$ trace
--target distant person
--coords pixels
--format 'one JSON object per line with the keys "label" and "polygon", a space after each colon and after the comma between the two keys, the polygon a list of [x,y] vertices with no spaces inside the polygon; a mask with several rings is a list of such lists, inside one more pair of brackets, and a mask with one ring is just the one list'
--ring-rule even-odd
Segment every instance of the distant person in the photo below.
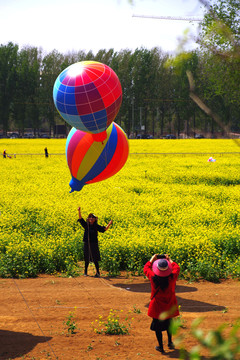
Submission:
{"label": "distant person", "polygon": [[150,327],[151,331],[155,331],[158,342],[159,345],[154,348],[158,351],[164,354],[162,335],[162,331],[167,331],[168,341],[168,346],[170,349],[174,349],[170,327],[171,319],[179,315],[179,311],[175,291],[176,283],[180,270],[180,268],[178,264],[172,261],[168,255],[157,255],[155,254],[145,265],[143,270],[145,275],[147,276],[151,283],[151,299],[148,311],[148,316],[152,318],[152,322]]}
{"label": "distant person", "polygon": [[8,158],[6,157],[11,158],[13,158],[11,156],[7,154],[6,150],[4,148],[3,154],[3,158]]}
{"label": "distant person", "polygon": [[46,146],[44,150],[45,152],[45,157],[48,158],[48,156],[49,156],[47,147]]}
{"label": "distant person", "polygon": [[100,277],[99,265],[100,257],[100,253],[98,243],[98,232],[103,232],[107,231],[112,223],[111,219],[106,227],[98,225],[98,218],[92,213],[90,213],[85,221],[82,217],[81,213],[81,209],[82,208],[78,207],[78,216],[79,216],[78,220],[84,229],[85,229],[83,238],[84,246],[84,254],[85,268],[84,275],[87,276],[87,272],[90,261],[93,261],[96,269],[96,273],[95,277]]}

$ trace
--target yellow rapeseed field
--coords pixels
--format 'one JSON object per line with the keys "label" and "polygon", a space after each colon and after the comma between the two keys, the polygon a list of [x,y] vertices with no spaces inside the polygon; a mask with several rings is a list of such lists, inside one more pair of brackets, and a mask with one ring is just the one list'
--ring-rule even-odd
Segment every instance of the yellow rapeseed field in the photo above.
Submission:
{"label": "yellow rapeseed field", "polygon": [[[107,232],[99,235],[101,258],[101,267],[113,275],[124,269],[136,274],[141,273],[144,263],[155,253],[168,253],[181,265],[181,276],[187,279],[203,278],[214,282],[227,276],[240,277],[240,147],[233,140],[130,140],[130,153],[128,161],[120,172],[111,178],[101,182],[84,186],[81,192],[69,193],[69,182],[71,178],[65,155],[65,139],[0,139],[0,148],[10,154],[12,158],[0,159],[1,174],[0,223],[0,276],[30,277],[42,273],[64,272],[71,275],[78,274],[77,263],[83,259],[82,241],[83,230],[77,222],[77,207],[81,206],[83,218],[90,212],[97,214],[101,225],[105,225],[112,217],[114,226]],[[48,148],[49,158],[44,157],[44,146]],[[211,155],[217,162],[207,162]]]}

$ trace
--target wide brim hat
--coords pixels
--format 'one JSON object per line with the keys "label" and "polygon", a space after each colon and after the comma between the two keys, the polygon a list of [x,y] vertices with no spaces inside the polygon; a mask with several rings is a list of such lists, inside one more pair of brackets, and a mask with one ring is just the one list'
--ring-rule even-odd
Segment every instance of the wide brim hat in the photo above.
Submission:
{"label": "wide brim hat", "polygon": [[166,277],[170,275],[172,272],[172,266],[170,262],[166,259],[159,259],[153,262],[152,269],[155,275],[162,277]]}

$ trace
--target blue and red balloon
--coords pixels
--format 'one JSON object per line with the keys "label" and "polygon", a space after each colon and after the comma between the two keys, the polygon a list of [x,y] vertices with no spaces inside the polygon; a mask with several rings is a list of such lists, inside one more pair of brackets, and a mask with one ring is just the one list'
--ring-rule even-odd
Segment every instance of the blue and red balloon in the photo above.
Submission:
{"label": "blue and red balloon", "polygon": [[[65,121],[77,129],[94,134],[97,134],[104,132],[110,124],[114,121],[120,108],[122,100],[122,91],[121,84],[115,72],[108,66],[99,62],[93,61],[83,61],[71,65],[61,72],[55,82],[53,90],[53,97],[56,108]],[[95,139],[101,141],[106,134],[104,133],[99,137],[96,135]]]}
{"label": "blue and red balloon", "polygon": [[116,124],[112,123],[107,129],[107,137],[103,142],[95,141],[94,138],[91,134],[72,128],[68,136],[66,146],[66,152],[67,162],[73,179],[70,182],[71,192],[76,191],[80,191],[85,184],[89,184],[104,180],[114,175],[123,167],[127,160],[129,152],[129,146],[127,137],[123,130]]}

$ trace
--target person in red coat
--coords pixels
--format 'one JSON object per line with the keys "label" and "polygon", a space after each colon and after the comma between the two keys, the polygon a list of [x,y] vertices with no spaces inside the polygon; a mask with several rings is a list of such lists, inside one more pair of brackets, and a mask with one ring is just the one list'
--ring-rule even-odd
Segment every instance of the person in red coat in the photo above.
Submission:
{"label": "person in red coat", "polygon": [[143,270],[145,275],[147,276],[151,283],[151,299],[148,310],[148,316],[152,318],[152,322],[150,327],[151,331],[155,331],[159,346],[156,346],[156,350],[164,353],[162,337],[162,331],[167,331],[168,339],[168,347],[174,350],[174,346],[170,330],[171,319],[179,315],[179,311],[175,292],[176,282],[181,269],[177,263],[172,261],[168,255],[159,255],[155,254],[145,265]]}

